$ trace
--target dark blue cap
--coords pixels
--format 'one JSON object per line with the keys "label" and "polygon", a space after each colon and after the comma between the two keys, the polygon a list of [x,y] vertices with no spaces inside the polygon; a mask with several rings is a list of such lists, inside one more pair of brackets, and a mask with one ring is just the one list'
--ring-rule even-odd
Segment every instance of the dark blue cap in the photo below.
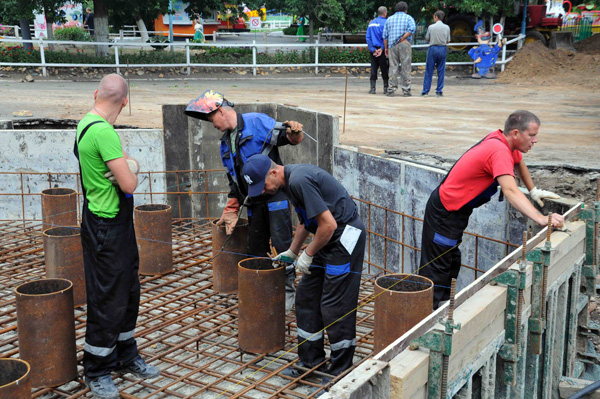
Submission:
{"label": "dark blue cap", "polygon": [[251,197],[255,197],[261,195],[264,189],[266,176],[271,167],[271,160],[267,155],[258,154],[250,157],[245,163],[242,171],[243,177],[248,184],[248,195]]}

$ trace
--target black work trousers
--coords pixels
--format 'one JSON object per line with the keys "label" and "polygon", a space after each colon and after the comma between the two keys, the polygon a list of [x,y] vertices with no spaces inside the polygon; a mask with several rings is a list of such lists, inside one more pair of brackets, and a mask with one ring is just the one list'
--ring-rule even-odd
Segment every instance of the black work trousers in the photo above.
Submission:
{"label": "black work trousers", "polygon": [[389,68],[388,58],[385,55],[384,50],[379,57],[375,57],[372,52],[370,55],[371,57],[371,71],[370,80],[377,80],[378,73],[378,69],[382,70],[381,71],[382,79],[386,82],[389,78],[388,74]]}
{"label": "black work trousers", "polygon": [[120,209],[119,214],[113,219],[99,217],[91,212],[85,203],[83,210],[81,229],[87,296],[87,322],[83,361],[85,375],[89,378],[95,378],[104,375],[109,375],[111,371],[129,363],[139,354],[134,336],[140,297],[140,285],[138,276],[139,258],[133,223],[133,197],[126,198],[121,193]]}
{"label": "black work trousers", "polygon": [[462,235],[468,224],[468,221],[473,209],[466,206],[456,211],[447,211],[440,200],[439,187],[433,191],[427,203],[423,224],[420,267],[418,274],[431,279],[434,284],[434,299],[433,308],[437,309],[442,301],[447,301],[450,297],[451,278],[457,278],[461,267],[461,253],[458,247],[462,241]]}
{"label": "black work trousers", "polygon": [[324,335],[322,330],[326,327],[331,349],[330,357],[331,363],[328,373],[338,375],[352,366],[356,343],[356,314],[365,247],[366,233],[362,220],[358,217],[349,224],[362,231],[351,254],[345,249],[340,240],[344,227],[338,227],[332,238],[313,258],[313,265],[309,269],[311,273],[303,275],[296,292],[296,312],[299,344],[298,351],[300,361],[307,367],[313,367],[325,360]]}
{"label": "black work trousers", "polygon": [[[270,240],[278,254],[283,252],[289,249],[293,238],[292,234],[291,213],[289,203],[287,197],[282,191],[278,191],[277,193],[264,199],[260,199],[256,202],[248,206],[248,213],[249,225],[247,247],[247,254],[253,256],[267,257],[270,252]],[[286,276],[293,281],[295,277],[294,267],[291,264],[286,266]]]}

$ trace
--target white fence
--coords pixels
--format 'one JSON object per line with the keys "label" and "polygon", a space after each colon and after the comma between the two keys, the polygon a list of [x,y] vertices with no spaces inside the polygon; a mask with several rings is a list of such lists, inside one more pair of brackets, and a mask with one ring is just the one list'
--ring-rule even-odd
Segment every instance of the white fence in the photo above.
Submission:
{"label": "white fence", "polygon": [[[120,69],[128,66],[120,61],[118,49],[127,47],[142,48],[157,46],[167,46],[175,48],[182,48],[185,53],[186,63],[158,64],[129,64],[130,68],[167,67],[187,68],[187,74],[191,75],[191,67],[232,68],[252,68],[255,77],[259,68],[282,67],[295,67],[314,68],[316,75],[319,71],[319,67],[370,67],[370,63],[319,63],[319,50],[326,48],[366,48],[367,44],[325,44],[318,41],[314,43],[284,44],[258,44],[253,39],[251,47],[238,44],[223,44],[191,43],[187,38],[185,42],[165,43],[141,43],[113,42],[109,43],[62,41],[7,39],[0,39],[0,43],[31,43],[39,46],[41,58],[41,63],[28,63],[0,62],[0,66],[33,67],[41,67],[43,76],[47,76],[47,68],[77,67],[114,68],[120,74]],[[114,64],[86,64],[64,63],[48,63],[45,59],[45,47],[54,44],[66,45],[111,46],[114,51]],[[237,63],[223,64],[214,64],[192,63],[190,51],[195,47],[227,48],[252,47],[252,64],[241,64]],[[283,48],[294,50],[301,50],[311,48],[315,48],[315,62],[298,64],[257,64],[257,48],[276,49]],[[501,58],[497,63],[503,72],[506,64],[511,61],[512,57],[506,58],[506,46],[525,38],[522,34],[509,41],[502,47]],[[447,62],[446,65],[473,65],[473,62]],[[449,43],[448,47],[457,45],[472,46],[478,43]],[[413,48],[427,48],[429,45],[412,45]],[[424,62],[412,63],[413,66],[425,66]]]}

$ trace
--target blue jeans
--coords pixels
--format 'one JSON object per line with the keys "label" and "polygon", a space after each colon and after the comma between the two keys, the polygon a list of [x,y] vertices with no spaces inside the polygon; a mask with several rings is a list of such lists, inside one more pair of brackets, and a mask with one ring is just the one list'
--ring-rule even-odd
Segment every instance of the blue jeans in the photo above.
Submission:
{"label": "blue jeans", "polygon": [[437,82],[436,93],[442,93],[444,84],[446,57],[446,46],[430,46],[428,50],[426,62],[425,74],[422,93],[425,94],[430,91],[434,68],[434,66],[437,70],[438,78]]}

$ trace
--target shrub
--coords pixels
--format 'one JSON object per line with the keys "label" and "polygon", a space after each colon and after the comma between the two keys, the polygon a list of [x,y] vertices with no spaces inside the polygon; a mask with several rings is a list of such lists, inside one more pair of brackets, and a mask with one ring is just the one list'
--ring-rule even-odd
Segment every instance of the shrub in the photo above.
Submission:
{"label": "shrub", "polygon": [[[147,43],[167,43],[169,40],[168,36],[156,35],[155,36],[151,36],[147,41]],[[153,48],[160,51],[160,50],[164,50],[167,46],[161,45],[152,45]]]}
{"label": "shrub", "polygon": [[32,49],[30,50],[26,49],[22,46],[11,46],[7,47],[1,46],[0,49],[0,62],[12,62],[33,63],[37,63],[41,62],[41,56],[39,50]]}
{"label": "shrub", "polygon": [[296,35],[297,33],[297,26],[291,26],[287,28],[284,28],[283,30],[283,34],[286,35]]}
{"label": "shrub", "polygon": [[80,27],[74,26],[70,26],[68,27],[64,27],[58,28],[54,30],[54,36],[55,40],[64,41],[84,41],[91,42],[92,39],[89,33]]}

